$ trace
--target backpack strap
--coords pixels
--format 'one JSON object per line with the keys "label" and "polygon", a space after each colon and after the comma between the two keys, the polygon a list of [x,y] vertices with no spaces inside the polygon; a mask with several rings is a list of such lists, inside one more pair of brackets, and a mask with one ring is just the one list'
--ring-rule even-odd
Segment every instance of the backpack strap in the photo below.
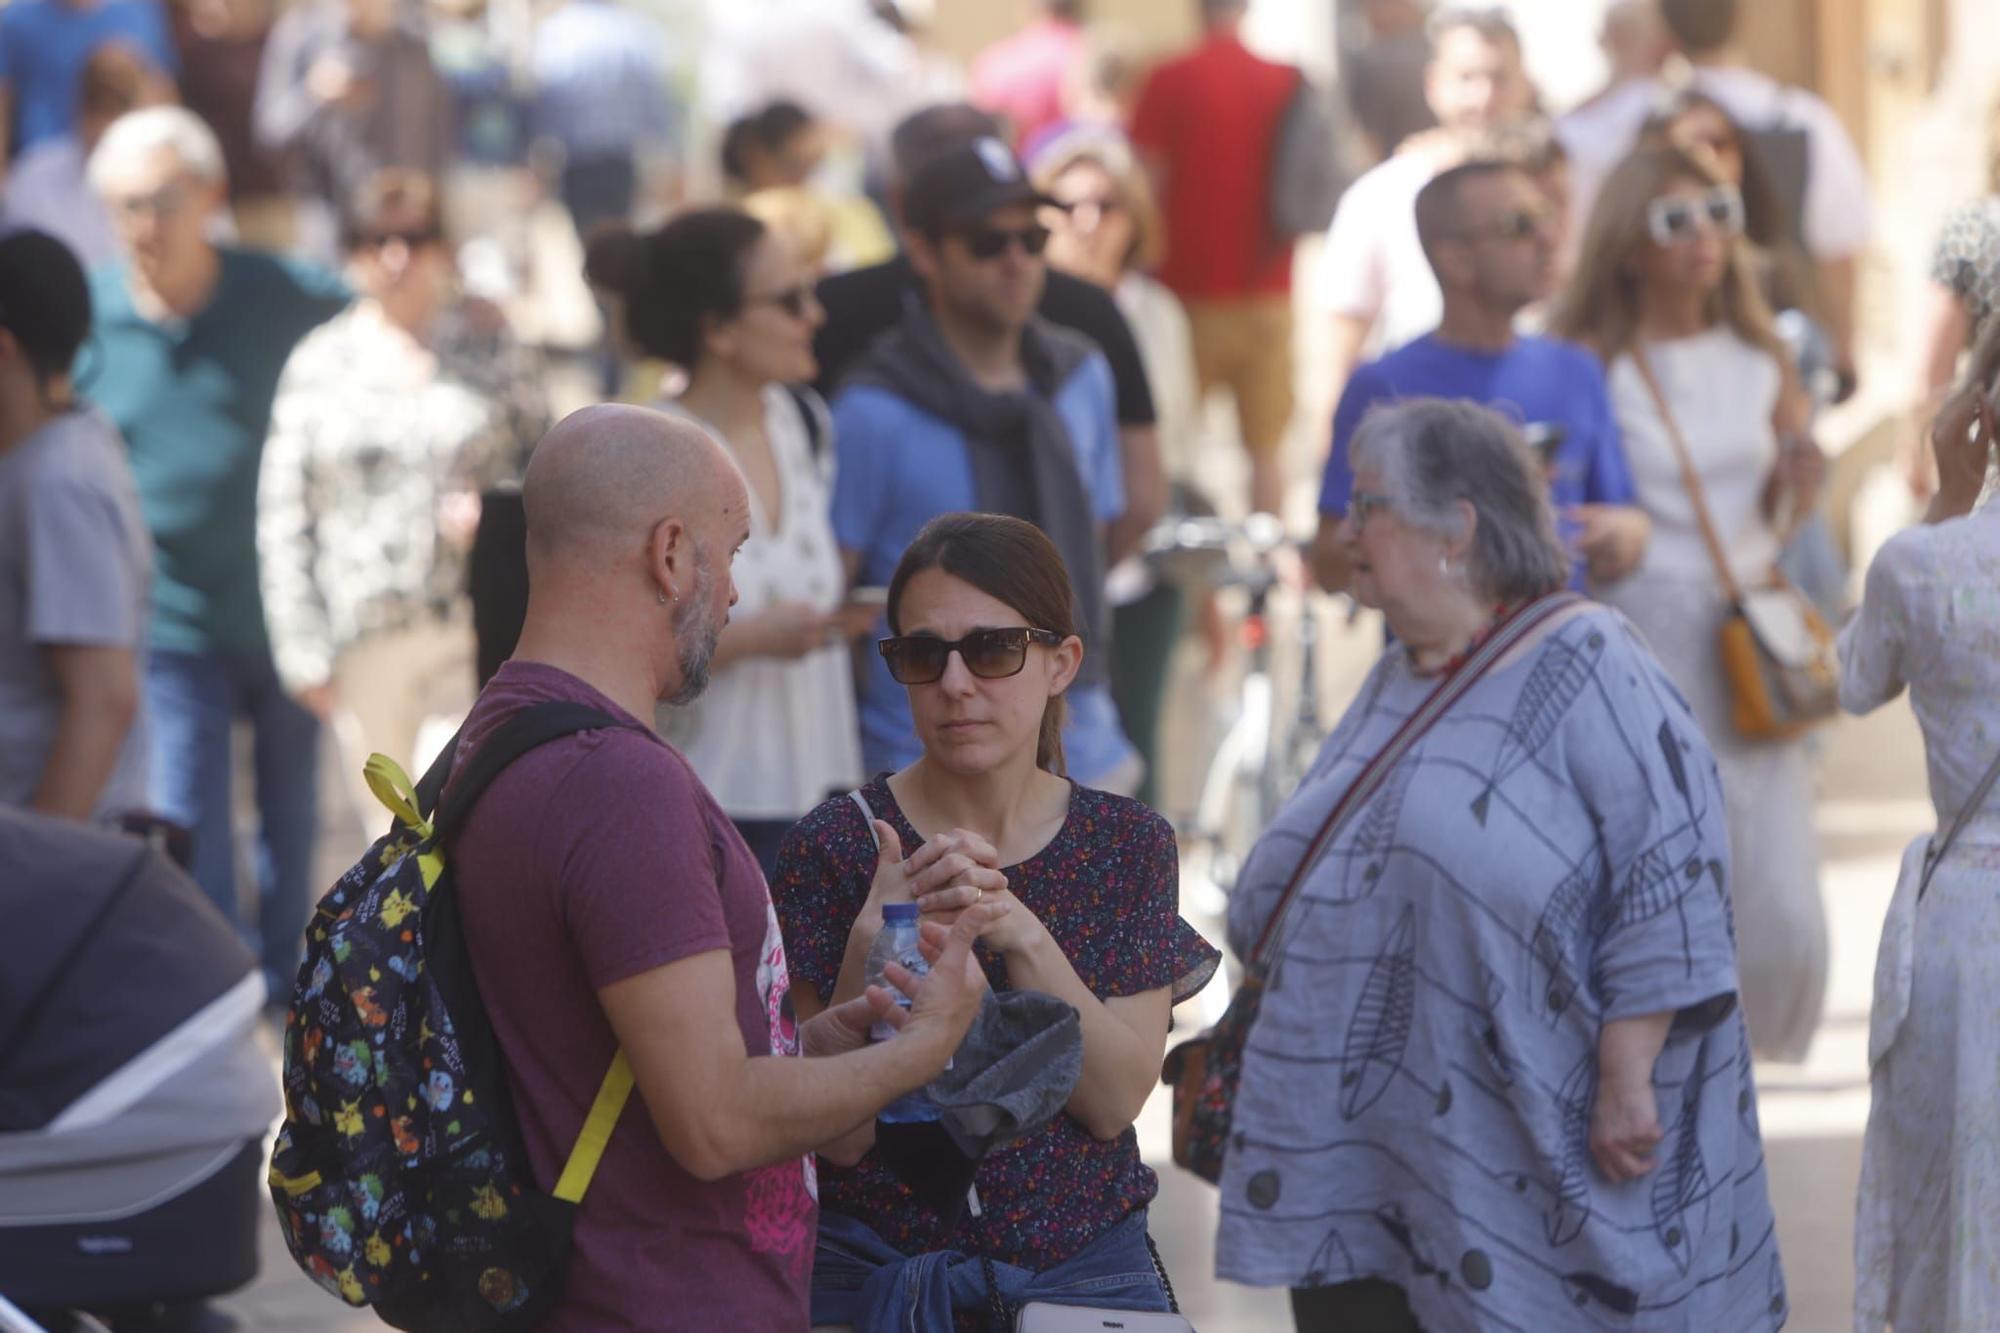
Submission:
{"label": "backpack strap", "polygon": [[[510,763],[544,744],[581,731],[629,727],[602,710],[583,704],[557,701],[532,705],[509,718],[471,757],[455,775],[448,792],[444,792],[444,776],[450,776],[461,736],[455,736],[417,788],[419,803],[437,811],[435,826],[438,840],[445,841],[459,829],[486,788]],[[424,787],[437,783],[427,797]]]}
{"label": "backpack strap", "polygon": [[832,422],[827,404],[810,386],[801,384],[786,384],[782,386],[795,405],[806,427],[810,453],[815,462],[822,462],[827,454],[832,433]]}
{"label": "backpack strap", "polygon": [[634,1076],[625,1053],[620,1049],[616,1053],[589,1111],[553,1192],[555,1198],[574,1204],[580,1203],[600,1164],[611,1135],[634,1087]]}

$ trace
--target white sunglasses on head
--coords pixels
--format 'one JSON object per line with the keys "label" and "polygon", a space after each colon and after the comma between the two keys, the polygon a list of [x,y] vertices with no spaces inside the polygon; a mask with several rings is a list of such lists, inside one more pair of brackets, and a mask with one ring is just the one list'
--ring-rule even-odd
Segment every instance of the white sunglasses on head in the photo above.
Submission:
{"label": "white sunglasses on head", "polygon": [[1693,239],[1704,224],[1726,236],[1740,235],[1744,228],[1744,209],[1740,193],[1733,185],[1717,185],[1697,198],[1665,197],[1653,199],[1647,208],[1647,230],[1652,240],[1663,248],[1685,243]]}

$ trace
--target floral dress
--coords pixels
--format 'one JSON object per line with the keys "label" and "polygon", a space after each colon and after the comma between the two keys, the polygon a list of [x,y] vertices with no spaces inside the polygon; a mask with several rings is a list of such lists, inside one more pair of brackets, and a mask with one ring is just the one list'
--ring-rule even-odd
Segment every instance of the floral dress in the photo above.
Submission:
{"label": "floral dress", "polygon": [[[1157,1177],[1141,1160],[1133,1128],[1104,1143],[1065,1111],[1039,1130],[982,1160],[974,1180],[983,1211],[951,1232],[872,1151],[852,1170],[820,1160],[822,1208],[861,1220],[906,1256],[951,1248],[1040,1272],[1064,1261],[1148,1203],[1158,1191]],[[1169,987],[1176,1002],[1202,989],[1221,957],[1178,913],[1178,862],[1173,830],[1161,817],[1136,801],[1073,783],[1068,819],[1047,847],[1005,871],[1011,892],[1045,925],[1085,985],[1103,1000]],[[823,1002],[832,998],[852,925],[866,900],[878,859],[872,833],[851,797],[838,797],[819,806],[786,835],[772,888],[793,983],[812,987]],[[875,815],[894,826],[907,856],[924,842],[897,805],[884,777],[860,791]],[[988,978],[995,990],[1009,989],[1004,959],[981,950]]]}
{"label": "floral dress", "polygon": [[[1878,1333],[1887,1322],[1899,1330],[1989,1330],[2000,1328],[2000,1169],[2000,951],[2000,788],[1968,822],[1918,900],[1927,836],[1909,845],[1884,927],[1877,963],[1869,1042],[1873,1098],[1864,1144],[1856,1239],[1855,1329]],[[1843,705],[1855,713],[1871,711],[1907,689],[1925,740],[1930,791],[1940,829],[1951,826],[2000,748],[2000,501],[1991,501],[1968,517],[1901,533],[1883,547],[1869,570],[1863,606],[1841,637]]]}

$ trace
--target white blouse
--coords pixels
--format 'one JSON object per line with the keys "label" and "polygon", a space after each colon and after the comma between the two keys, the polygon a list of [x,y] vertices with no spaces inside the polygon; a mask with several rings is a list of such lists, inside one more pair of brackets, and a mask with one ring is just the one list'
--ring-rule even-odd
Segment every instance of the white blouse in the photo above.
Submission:
{"label": "white blouse", "polygon": [[[728,816],[749,820],[796,820],[835,791],[852,789],[862,778],[853,674],[848,645],[842,641],[795,659],[743,657],[716,671],[707,690],[693,705],[661,708],[655,718],[661,732],[685,754]],[[741,620],[788,600],[831,611],[844,597],[844,575],[830,523],[832,448],[815,458],[803,409],[781,385],[764,389],[765,427],[779,481],[780,514],[768,515],[754,489],[750,492],[750,536],[731,567],[739,599],[731,615]],[[668,399],[657,407],[698,423],[722,440],[721,433]]]}
{"label": "white blouse", "polygon": [[[1646,344],[1644,350],[1694,461],[1721,542],[1738,582],[1758,586],[1766,580],[1779,554],[1780,540],[1760,509],[1764,488],[1779,456],[1773,416],[1782,387],[1782,371],[1772,356],[1722,324],[1695,336]],[[1639,501],[1652,520],[1652,533],[1640,572],[1671,579],[1715,581],[1714,563],[1704,542],[1672,443],[1652,397],[1629,354],[1615,360],[1609,374],[1610,394]]]}

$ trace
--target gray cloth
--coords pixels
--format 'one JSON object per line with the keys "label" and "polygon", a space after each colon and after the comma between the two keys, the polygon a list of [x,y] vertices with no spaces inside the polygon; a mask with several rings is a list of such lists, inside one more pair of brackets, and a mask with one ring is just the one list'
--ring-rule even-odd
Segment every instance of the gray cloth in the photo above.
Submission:
{"label": "gray cloth", "polygon": [[1041,1128],[1062,1111],[1073,1092],[1082,1072],[1082,1039],[1079,1014],[1069,1003],[1040,992],[1015,991],[998,994],[988,992],[950,1067],[927,1087],[928,1096],[944,1111],[943,1123],[954,1145],[973,1161]]}
{"label": "gray cloth", "polygon": [[902,323],[879,339],[846,382],[878,387],[949,423],[965,437],[978,510],[1025,519],[1047,533],[1065,561],[1087,650],[1078,679],[1081,684],[1109,683],[1109,613],[1104,591],[1105,557],[1089,495],[1079,471],[1076,452],[1053,401],[1058,390],[1096,349],[1087,339],[1033,316],[1022,333],[1021,357],[1029,382],[1025,391],[989,392],[970,377],[921,303],[912,301]]}
{"label": "gray cloth", "polygon": [[[9,450],[0,451],[0,804],[24,805],[37,790],[60,718],[61,698],[44,650],[51,645],[106,646],[143,650],[153,558],[131,471],[115,429],[96,408],[67,412]],[[117,763],[98,804],[101,815],[146,807],[147,729],[143,698]]]}
{"label": "gray cloth", "polygon": [[[1586,605],[1486,675],[1413,749],[1307,873],[1299,908],[1247,1046],[1222,1188],[1217,1276],[1256,1285],[1302,1287],[1378,1277],[1403,1286],[1426,1329],[1614,1329],[1727,1333],[1777,1329],[1787,1312],[1744,1026],[1735,1010],[1727,822],[1715,760],[1686,704],[1623,616]],[[1254,938],[1333,801],[1432,689],[1392,647],[1246,863],[1230,906],[1230,935],[1239,950]],[[1663,1140],[1649,1175],[1614,1186],[1587,1151],[1603,1023],[1665,1011],[1677,1017],[1652,1073]]]}
{"label": "gray cloth", "polygon": [[[331,0],[320,0],[282,14],[271,31],[260,66],[254,112],[254,129],[260,146],[296,154],[306,192],[336,208],[348,201],[369,177],[384,167],[409,167],[439,178],[449,165],[454,144],[454,113],[450,90],[432,62],[428,44],[415,33],[398,28],[373,41],[350,34],[343,6]],[[307,87],[307,74],[323,56],[342,59],[369,88],[364,98],[353,107],[321,103]]]}

